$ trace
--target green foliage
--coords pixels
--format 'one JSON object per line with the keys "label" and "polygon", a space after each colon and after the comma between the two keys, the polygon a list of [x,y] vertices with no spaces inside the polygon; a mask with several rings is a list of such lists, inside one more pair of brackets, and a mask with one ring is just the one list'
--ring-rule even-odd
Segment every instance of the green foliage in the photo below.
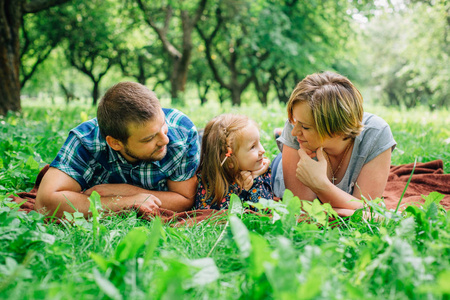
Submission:
{"label": "green foliage", "polygon": [[[1,158],[0,171],[2,190],[0,197],[0,294],[6,299],[81,298],[146,299],[177,298],[228,299],[334,299],[338,298],[361,299],[444,299],[449,296],[450,216],[439,203],[443,197],[435,192],[424,196],[424,205],[413,205],[396,213],[385,208],[380,198],[366,204],[373,218],[364,218],[361,211],[347,219],[330,219],[334,212],[318,202],[306,203],[286,191],[283,202],[262,201],[257,206],[260,214],[244,214],[245,205],[236,195],[232,197],[229,214],[216,223],[206,222],[190,227],[171,227],[157,218],[150,222],[141,220],[134,211],[113,217],[100,211],[97,194],[91,196],[90,214],[87,218],[79,212],[67,213],[61,224],[55,224],[52,218],[33,212],[27,214],[19,210],[19,205],[8,200],[6,193],[32,189],[39,168],[53,159],[71,128],[96,114],[89,106],[73,103],[65,108],[45,103],[36,104],[27,100],[22,114],[10,114],[2,120],[0,146]],[[405,112],[374,107],[365,108],[381,116],[390,123],[398,145],[393,155],[393,163],[412,163],[417,155],[419,162],[442,158],[446,162],[445,171],[449,172],[448,129],[447,111],[412,110]],[[214,115],[231,111],[246,114],[260,124],[262,142],[271,160],[278,152],[272,133],[273,128],[283,126],[285,119],[285,107],[274,103],[263,109],[257,104],[244,105],[238,110],[227,105],[221,106],[211,101],[202,106],[180,107],[200,129]]]}
{"label": "green foliage", "polygon": [[366,26],[365,36],[363,40],[366,57],[365,62],[362,62],[367,73],[368,79],[374,87],[374,98],[385,104],[403,106],[410,108],[419,105],[426,105],[432,108],[449,107],[450,86],[448,80],[450,73],[448,66],[450,63],[448,34],[450,26],[448,18],[448,3],[444,1],[411,1],[416,3],[404,4],[392,7],[385,11],[380,10],[379,15],[371,20]]}

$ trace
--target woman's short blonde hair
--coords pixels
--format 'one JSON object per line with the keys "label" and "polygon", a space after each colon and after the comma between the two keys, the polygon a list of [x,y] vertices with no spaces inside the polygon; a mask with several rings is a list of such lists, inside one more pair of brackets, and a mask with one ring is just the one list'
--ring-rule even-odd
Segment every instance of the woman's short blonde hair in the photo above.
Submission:
{"label": "woman's short blonde hair", "polygon": [[312,111],[316,129],[319,135],[322,139],[327,136],[332,137],[338,135],[342,135],[348,138],[354,138],[360,134],[363,128],[362,122],[363,114],[363,99],[361,94],[351,82],[351,81],[342,75],[331,72],[324,72],[309,75],[299,82],[291,94],[287,107],[288,117],[291,123],[294,123],[293,113],[293,109],[295,105],[301,102],[307,102]]}

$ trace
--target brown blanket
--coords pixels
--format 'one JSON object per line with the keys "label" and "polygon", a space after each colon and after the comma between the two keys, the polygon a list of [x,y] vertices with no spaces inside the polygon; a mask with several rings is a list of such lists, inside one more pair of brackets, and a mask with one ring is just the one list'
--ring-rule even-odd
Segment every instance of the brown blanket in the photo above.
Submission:
{"label": "brown blanket", "polygon": [[[408,203],[425,202],[421,195],[428,195],[430,192],[437,191],[445,196],[441,203],[446,210],[450,210],[450,174],[444,174],[442,159],[425,163],[417,163],[412,179],[401,202],[401,208],[405,207]],[[139,207],[130,207],[129,209],[137,210],[139,216],[149,221],[158,215],[164,223],[169,223],[174,226],[179,226],[184,224],[191,225],[204,221],[221,222],[224,211],[219,211],[210,209],[206,210],[196,210],[177,213],[166,209],[159,209],[156,211],[148,211]],[[383,195],[387,208],[391,209],[396,207],[399,200],[405,188],[406,184],[413,169],[413,164],[405,164],[407,165],[392,166],[385,191]],[[49,166],[47,165],[38,174],[34,188],[29,192],[22,192],[12,197],[15,202],[22,203],[21,209],[28,212],[34,209],[36,194],[42,179]]]}
{"label": "brown blanket", "polygon": [[[426,196],[430,193],[434,191],[438,192],[444,195],[444,199],[439,203],[448,211],[450,208],[450,174],[444,174],[442,159],[424,163],[417,163],[413,175],[404,195],[401,202],[401,208],[406,207],[408,203],[424,202],[422,195]],[[386,207],[390,209],[395,208],[403,192],[413,169],[414,163],[396,166],[391,166],[391,168],[387,184],[383,196],[385,201]]]}

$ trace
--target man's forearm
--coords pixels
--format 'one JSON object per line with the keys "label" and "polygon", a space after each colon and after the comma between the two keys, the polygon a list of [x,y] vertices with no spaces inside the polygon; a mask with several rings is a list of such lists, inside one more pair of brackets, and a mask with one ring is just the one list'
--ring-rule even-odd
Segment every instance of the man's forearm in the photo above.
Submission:
{"label": "man's forearm", "polygon": [[89,189],[84,192],[88,196],[94,191],[98,192],[101,196],[130,196],[135,195],[141,193],[151,193],[152,191],[147,190],[143,188],[135,186],[128,184],[101,184],[93,187]]}
{"label": "man's forearm", "polygon": [[194,203],[194,194],[190,199],[178,193],[169,191],[147,191],[149,192],[161,200],[161,208],[179,212],[184,211],[191,209]]}
{"label": "man's forearm", "polygon": [[[73,208],[87,216],[91,213],[89,211],[90,205],[89,196],[81,193],[70,191],[63,191],[59,192],[56,192],[51,195],[49,195],[45,202],[36,203],[36,210],[43,213],[52,214],[56,211],[55,216],[62,218],[64,215],[64,211],[72,213],[75,211]],[[150,194],[140,194],[125,196],[116,195],[114,196],[101,196],[102,209],[114,211],[119,211],[125,208],[135,205],[144,205],[147,207],[153,208],[158,207],[154,204]]]}
{"label": "man's forearm", "polygon": [[[194,201],[194,193],[189,197],[173,191],[162,191],[146,190],[146,189],[128,184],[102,184],[93,187],[85,191],[85,195],[90,195],[93,191],[97,191],[100,195],[104,197],[109,196],[115,197],[116,196],[123,196],[121,197],[133,196],[137,194],[149,194],[154,196],[158,198],[162,203],[161,208],[167,209],[175,211],[183,211],[191,209],[193,205]],[[195,184],[194,189],[195,190],[196,185]]]}

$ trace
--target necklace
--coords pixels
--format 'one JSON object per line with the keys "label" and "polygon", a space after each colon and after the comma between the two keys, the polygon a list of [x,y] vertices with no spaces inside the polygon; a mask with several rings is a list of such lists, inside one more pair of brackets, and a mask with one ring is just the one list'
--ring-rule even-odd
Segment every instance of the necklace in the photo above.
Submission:
{"label": "necklace", "polygon": [[345,158],[348,151],[349,150],[352,143],[349,143],[345,150],[344,154],[335,171],[333,170],[329,157],[328,153],[327,152],[326,158],[332,175],[331,180],[334,186],[334,184],[337,179],[335,176],[339,170],[341,166],[344,159]]}

